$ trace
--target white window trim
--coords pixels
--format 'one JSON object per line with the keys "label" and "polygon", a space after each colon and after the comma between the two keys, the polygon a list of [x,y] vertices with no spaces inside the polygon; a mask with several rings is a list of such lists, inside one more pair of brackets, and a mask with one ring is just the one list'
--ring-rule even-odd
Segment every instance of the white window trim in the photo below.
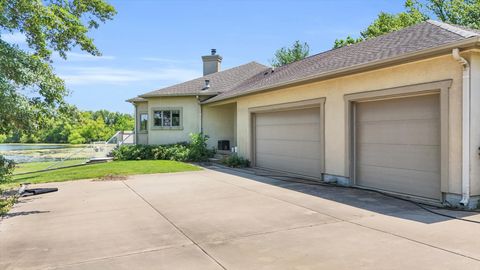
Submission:
{"label": "white window trim", "polygon": [[[152,130],[183,130],[183,108],[181,107],[152,107],[151,110],[150,126]],[[155,111],[173,111],[176,110],[180,112],[180,121],[179,126],[166,127],[164,126],[155,126],[155,119],[154,117]]]}

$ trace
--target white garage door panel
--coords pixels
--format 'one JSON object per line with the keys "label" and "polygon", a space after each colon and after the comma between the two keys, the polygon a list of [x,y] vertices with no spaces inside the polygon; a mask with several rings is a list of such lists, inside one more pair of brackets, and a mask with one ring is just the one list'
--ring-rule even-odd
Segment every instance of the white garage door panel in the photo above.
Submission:
{"label": "white garage door panel", "polygon": [[[359,150],[362,154],[362,163],[372,165],[370,166],[393,168],[405,169],[422,171],[435,172],[435,173],[440,171],[440,164],[437,160],[437,158],[440,154],[440,148],[436,146],[406,145],[385,145],[379,144],[377,145],[360,145]],[[390,153],[387,155],[383,154],[385,153]]]}
{"label": "white garage door panel", "polygon": [[355,114],[355,130],[356,150],[355,155],[356,173],[355,177],[358,185],[429,198],[439,199],[441,194],[440,189],[440,124],[439,95],[427,95],[421,96],[364,102],[357,103]]}
{"label": "white garage door panel", "polygon": [[[362,107],[362,114],[357,116],[356,120],[360,122],[365,121],[395,120],[416,119],[427,119],[438,118],[439,98],[431,99],[432,95],[425,95],[416,97],[393,99],[383,102],[382,101],[368,102],[368,106]],[[381,114],[377,113],[381,110]]]}
{"label": "white garage door panel", "polygon": [[389,122],[385,121],[377,122],[359,122],[357,130],[358,135],[357,139],[359,143],[393,144],[438,145],[440,144],[440,139],[438,135],[440,131],[440,123],[439,118],[433,119],[434,118],[426,120],[415,120],[393,121]]}
{"label": "white garage door panel", "polygon": [[319,136],[318,138],[319,131],[320,133],[319,125],[315,123],[311,124],[286,125],[282,126],[278,125],[266,126],[257,126],[257,137],[266,140],[288,140],[297,141],[300,139],[303,141],[314,141],[318,142]]}
{"label": "white garage door panel", "polygon": [[361,186],[370,187],[412,195],[423,197],[436,199],[439,198],[440,187],[437,183],[440,177],[440,173],[436,173],[421,171],[407,170],[392,168],[365,166],[359,166],[358,169],[357,178],[362,179]]}
{"label": "white garage door panel", "polygon": [[320,168],[320,159],[314,159],[296,158],[294,163],[292,157],[288,156],[270,155],[257,153],[257,165],[258,167],[274,169],[275,170],[282,171],[299,174],[307,176],[319,177],[321,173]]}
{"label": "white garage door panel", "polygon": [[323,132],[320,127],[320,107],[314,108],[298,109],[283,111],[261,113],[257,113],[255,119],[255,165],[259,167],[299,174],[318,178],[321,177],[321,168],[322,164],[321,155],[322,151],[321,136]]}
{"label": "white garage door panel", "polygon": [[313,143],[309,141],[289,141],[287,142],[279,140],[257,140],[257,153],[260,154],[279,155],[279,149],[281,149],[284,155],[291,157],[300,158],[314,159],[319,160],[320,144],[317,142]]}
{"label": "white garage door panel", "polygon": [[314,123],[319,124],[321,119],[316,115],[320,113],[320,108],[308,108],[310,109],[296,110],[291,110],[275,112],[270,112],[258,114],[262,116],[256,119],[256,126],[268,125],[272,125],[301,124],[306,124],[304,123],[310,124]]}

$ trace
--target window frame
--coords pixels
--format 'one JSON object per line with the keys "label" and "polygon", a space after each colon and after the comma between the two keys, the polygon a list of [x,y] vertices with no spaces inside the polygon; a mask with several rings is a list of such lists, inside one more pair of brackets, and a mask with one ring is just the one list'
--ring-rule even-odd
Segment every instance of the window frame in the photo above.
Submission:
{"label": "window frame", "polygon": [[[138,127],[139,133],[146,133],[148,132],[148,128],[149,118],[150,118],[148,112],[146,111],[140,111],[138,115]],[[146,121],[145,129],[142,129],[142,116],[145,115],[146,115],[147,118]]]}
{"label": "window frame", "polygon": [[[162,130],[182,130],[183,128],[183,108],[181,107],[153,107],[155,108],[151,108],[151,118],[152,120],[150,125],[151,129]],[[173,119],[172,115],[173,115],[172,111],[178,111],[179,113],[179,125],[177,126],[161,126],[155,125],[155,113],[159,111],[170,111],[170,122],[173,123]],[[159,119],[163,119],[163,115],[162,117]]]}

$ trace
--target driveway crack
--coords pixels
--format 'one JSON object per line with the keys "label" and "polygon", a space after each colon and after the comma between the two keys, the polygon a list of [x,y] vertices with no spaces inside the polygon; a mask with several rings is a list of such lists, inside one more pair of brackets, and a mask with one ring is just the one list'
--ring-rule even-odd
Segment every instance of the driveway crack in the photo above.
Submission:
{"label": "driveway crack", "polygon": [[153,209],[156,212],[161,216],[168,222],[179,232],[183,235],[189,240],[196,246],[207,256],[222,268],[222,269],[228,269],[224,266],[216,259],[210,254],[197,242],[189,236],[179,227],[164,214],[153,205],[145,198],[131,187],[124,181],[122,181],[124,185],[134,193]]}

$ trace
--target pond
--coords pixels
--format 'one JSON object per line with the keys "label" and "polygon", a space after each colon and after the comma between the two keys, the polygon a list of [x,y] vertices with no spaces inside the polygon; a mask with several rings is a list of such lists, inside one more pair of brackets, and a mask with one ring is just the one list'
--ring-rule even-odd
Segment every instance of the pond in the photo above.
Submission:
{"label": "pond", "polygon": [[24,150],[45,149],[54,149],[65,148],[69,147],[68,145],[60,144],[55,145],[53,144],[0,144],[0,152],[13,151]]}
{"label": "pond", "polygon": [[68,156],[77,151],[77,149],[85,147],[84,145],[53,144],[0,144],[0,154],[4,156],[8,159],[13,160],[18,163],[32,162],[45,161],[52,161],[59,160]]}

